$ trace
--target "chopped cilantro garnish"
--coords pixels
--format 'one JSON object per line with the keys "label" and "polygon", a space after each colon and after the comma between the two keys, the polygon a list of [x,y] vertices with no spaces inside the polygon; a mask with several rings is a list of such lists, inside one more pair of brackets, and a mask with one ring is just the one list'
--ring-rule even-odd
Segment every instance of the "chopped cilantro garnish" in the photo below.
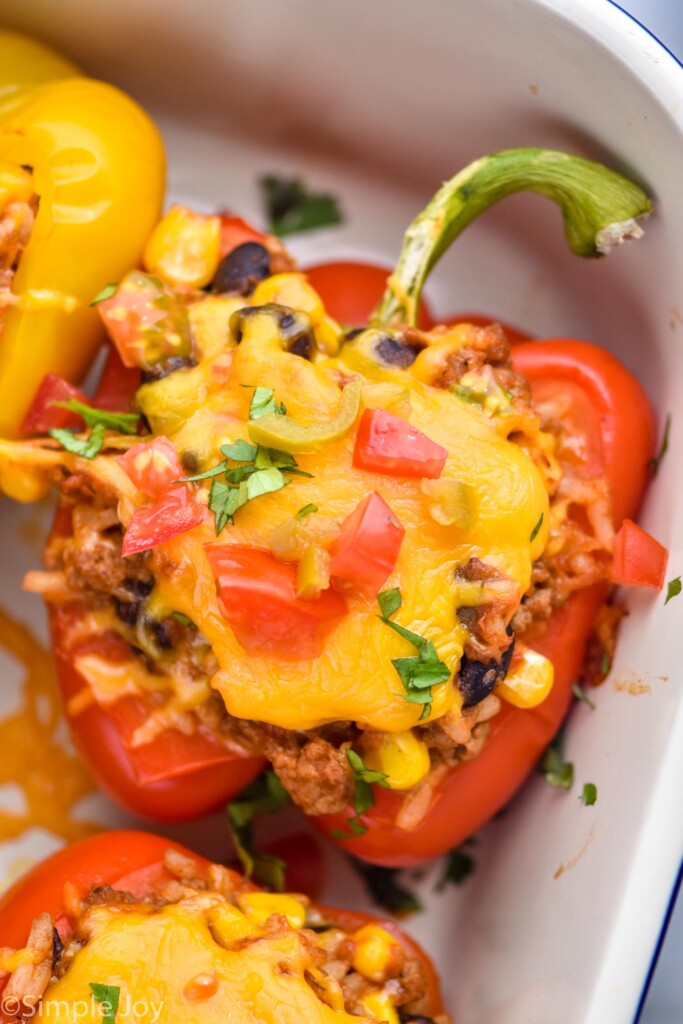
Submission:
{"label": "chopped cilantro garnish", "polygon": [[118,286],[114,283],[107,283],[101,290],[91,301],[89,305],[94,306],[103,301],[112,297],[116,293]]}
{"label": "chopped cilantro garnish", "polygon": [[116,1016],[119,1007],[120,991],[120,986],[90,982],[89,986],[92,992],[94,998],[102,1008],[103,1020],[106,1024],[115,1024]]}
{"label": "chopped cilantro garnish", "polygon": [[172,614],[174,618],[182,624],[186,626],[194,626],[195,624],[192,619],[191,619],[183,613],[178,611],[173,611]]}
{"label": "chopped cilantro garnish", "polygon": [[402,606],[402,598],[397,587],[379,594],[377,599],[382,613],[379,617],[382,622],[412,644],[419,653],[415,656],[392,659],[392,663],[400,678],[405,690],[404,699],[408,702],[424,705],[419,721],[429,717],[433,697],[431,687],[446,682],[451,678],[450,670],[439,658],[433,642],[392,621],[390,617]]}
{"label": "chopped cilantro garnish", "polygon": [[56,401],[52,403],[56,406],[70,410],[81,416],[87,426],[92,427],[100,425],[104,428],[119,432],[128,435],[135,435],[141,414],[135,413],[130,414],[110,412],[92,407],[73,398],[66,401]]}
{"label": "chopped cilantro garnish", "polygon": [[363,879],[368,895],[379,906],[397,916],[420,911],[422,907],[417,897],[412,892],[399,882],[400,873],[399,869],[387,868],[368,864],[352,859],[351,863]]}
{"label": "chopped cilantro garnish", "polygon": [[680,594],[683,587],[681,576],[679,576],[667,582],[667,592],[664,604],[666,605],[669,601]]}
{"label": "chopped cilantro garnish", "polygon": [[544,513],[542,512],[539,517],[539,518],[530,535],[529,542],[533,543],[541,528],[544,520]]}
{"label": "chopped cilantro garnish", "polygon": [[572,684],[572,692],[576,698],[585,704],[589,709],[594,711],[596,707],[593,701],[588,696],[586,692],[582,686],[576,682]]}
{"label": "chopped cilantro garnish", "polygon": [[309,503],[301,508],[296,514],[295,517],[298,520],[302,520],[308,516],[318,511],[318,506],[314,503]]}
{"label": "chopped cilantro garnish", "polygon": [[[228,524],[232,524],[237,510],[249,502],[263,495],[275,492],[285,487],[290,481],[285,474],[311,477],[309,473],[300,470],[294,457],[289,453],[252,444],[241,438],[220,448],[225,460],[201,473],[182,478],[182,482],[193,482],[208,479],[212,479],[208,504],[215,517],[215,530],[217,537]],[[240,463],[231,467],[230,462]]]}
{"label": "chopped cilantro garnish", "polygon": [[282,402],[278,405],[274,398],[274,393],[273,389],[258,386],[254,390],[248,414],[250,420],[255,420],[269,414],[286,415],[286,405]]}
{"label": "chopped cilantro garnish", "polygon": [[667,413],[661,445],[658,454],[648,461],[654,477],[658,472],[662,461],[668,449],[671,423],[671,413]]}
{"label": "chopped cilantro garnish", "polygon": [[561,749],[561,737],[558,735],[546,751],[543,758],[541,768],[545,779],[551,786],[568,790],[572,788],[574,777],[574,767],[572,763],[564,760]]}
{"label": "chopped cilantro garnish", "polygon": [[387,789],[388,783],[386,774],[367,767],[360,756],[350,748],[346,748],[346,756],[353,773],[355,783],[354,798],[354,816],[348,819],[346,824],[350,830],[350,834],[338,829],[331,832],[332,838],[345,839],[352,839],[365,833],[368,829],[358,820],[361,816],[375,805],[375,797],[371,787],[373,783]]}
{"label": "chopped cilantro garnish", "polygon": [[344,220],[336,198],[330,194],[311,191],[298,179],[281,178],[274,175],[267,175],[260,180],[271,231],[280,236],[338,224]]}
{"label": "chopped cilantro garnish", "polygon": [[226,809],[230,831],[238,857],[247,878],[253,876],[262,883],[278,891],[284,891],[284,871],[287,865],[279,858],[274,855],[255,851],[253,840],[252,824],[256,815],[277,813],[286,807],[291,800],[276,774],[268,769],[243,791],[238,799],[228,804]]}
{"label": "chopped cilantro garnish", "polygon": [[591,806],[595,804],[597,799],[597,788],[594,784],[589,782],[584,784],[581,796],[580,798],[586,806]]}
{"label": "chopped cilantro garnish", "polygon": [[49,431],[49,436],[59,442],[66,451],[89,460],[93,459],[102,450],[105,431],[103,424],[96,424],[86,436],[82,438],[78,437],[73,431],[63,428],[54,428]]}
{"label": "chopped cilantro garnish", "polygon": [[444,859],[444,866],[440,878],[435,887],[437,891],[442,891],[447,884],[461,885],[474,870],[475,862],[472,856],[467,852],[466,847],[472,844],[473,840],[468,840],[464,843],[449,852]]}

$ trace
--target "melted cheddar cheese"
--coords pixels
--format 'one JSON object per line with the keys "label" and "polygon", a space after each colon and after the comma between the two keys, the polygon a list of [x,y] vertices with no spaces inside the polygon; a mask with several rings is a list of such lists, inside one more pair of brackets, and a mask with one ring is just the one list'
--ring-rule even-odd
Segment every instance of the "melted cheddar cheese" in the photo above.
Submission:
{"label": "melted cheddar cheese", "polygon": [[88,915],[89,939],[75,955],[62,979],[49,985],[39,1009],[43,1018],[67,1023],[77,1019],[83,1024],[102,1024],[102,1008],[93,997],[91,983],[119,987],[117,1024],[300,1024],[360,1024],[371,1019],[348,1014],[343,1008],[333,1009],[319,999],[304,977],[307,971],[316,972],[310,951],[297,929],[284,929],[275,937],[236,938],[226,949],[215,937],[221,930],[217,919],[225,907],[220,898],[209,895],[150,912],[122,908],[97,908]]}
{"label": "melted cheddar cheese", "polygon": [[[379,492],[406,530],[396,567],[384,587],[399,587],[404,601],[396,621],[433,642],[439,657],[456,674],[467,634],[457,618],[458,607],[483,601],[481,586],[456,582],[454,570],[474,556],[495,567],[516,585],[519,599],[530,583],[532,561],[540,555],[547,539],[548,493],[545,477],[524,449],[505,435],[520,426],[514,419],[493,418],[444,391],[423,383],[424,365],[418,361],[412,373],[362,364],[364,385],[362,407],[400,403],[401,416],[449,452],[441,479],[456,482],[471,496],[467,523],[442,525],[429,513],[433,498],[418,480],[367,472],[352,466],[355,429],[317,454],[297,456],[298,466],[312,477],[296,477],[286,488],[247,503],[222,533],[218,543],[268,548],[273,529],[310,502],[318,506],[317,520],[327,519],[335,529],[373,489]],[[309,729],[349,719],[368,729],[399,733],[416,725],[422,708],[405,700],[392,660],[414,654],[412,646],[378,619],[378,605],[359,594],[348,593],[349,612],[329,635],[320,658],[303,662],[245,652],[222,615],[204,545],[216,542],[212,517],[205,524],[154,548],[153,559],[158,581],[153,599],[157,608],[180,611],[193,620],[209,640],[221,667],[212,680],[230,714],[291,729]],[[303,424],[330,420],[339,408],[341,392],[334,374],[358,375],[358,365],[344,355],[311,363],[285,350],[265,318],[233,348],[230,368],[223,353],[220,373],[212,384],[213,354],[194,368],[167,377],[169,417],[163,400],[165,380],[148,387],[145,409],[152,420],[156,400],[160,423],[180,451],[193,451],[203,469],[221,461],[220,446],[247,438],[248,405],[255,385],[271,388],[292,417]],[[434,686],[431,721],[461,706],[460,693],[452,684]],[[449,342],[464,345],[469,335],[461,330]],[[234,311],[236,299],[225,299],[226,311]]]}

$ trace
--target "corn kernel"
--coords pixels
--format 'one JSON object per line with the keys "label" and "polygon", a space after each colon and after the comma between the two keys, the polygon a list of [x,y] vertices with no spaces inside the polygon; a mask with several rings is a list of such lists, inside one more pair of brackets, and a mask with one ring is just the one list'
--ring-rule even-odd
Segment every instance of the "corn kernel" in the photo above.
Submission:
{"label": "corn kernel", "polygon": [[387,1024],[401,1024],[395,1007],[391,1002],[389,996],[382,992],[368,994],[362,1001],[362,1005],[365,1010],[378,1021],[387,1022]]}
{"label": "corn kernel", "polygon": [[302,556],[297,569],[296,591],[297,597],[307,600],[312,600],[320,596],[321,592],[329,587],[330,581],[330,556],[326,550],[316,545],[309,545],[305,550]]}
{"label": "corn kernel", "polygon": [[230,317],[238,310],[244,307],[243,298],[219,296],[206,298],[190,306],[188,312],[193,341],[200,361],[215,357],[235,345],[230,330]]}
{"label": "corn kernel", "polygon": [[[554,668],[552,662],[534,650],[524,647],[520,658],[513,661],[513,667],[504,680],[498,686],[496,690],[497,695],[516,707],[525,708],[535,707],[543,702],[552,688],[554,677]],[[516,656],[521,646],[518,641]]]}
{"label": "corn kernel", "polygon": [[387,776],[387,783],[390,788],[400,790],[408,789],[414,786],[426,776],[430,769],[430,759],[427,746],[410,730],[402,732],[383,734],[378,744],[364,752],[364,760],[367,767],[383,773]]}
{"label": "corn kernel", "polygon": [[252,296],[251,302],[254,307],[274,303],[308,313],[314,325],[322,322],[325,317],[323,302],[302,273],[290,272],[272,275],[258,284]]}
{"label": "corn kernel", "polygon": [[292,928],[302,928],[306,919],[306,909],[302,902],[295,897],[287,894],[274,894],[263,892],[255,892],[238,895],[238,902],[240,907],[252,922],[257,925],[264,925],[269,917],[274,914],[285,916]]}
{"label": "corn kernel", "polygon": [[146,245],[143,260],[145,268],[150,272],[157,275],[174,287],[181,288],[200,288],[210,283],[216,272],[220,258],[220,218],[197,213],[179,205],[174,205],[155,228]]}
{"label": "corn kernel", "polygon": [[212,909],[209,915],[209,925],[216,941],[228,949],[233,942],[256,933],[254,926],[240,910],[230,904],[226,904]]}
{"label": "corn kernel", "polygon": [[375,925],[366,925],[353,935],[356,943],[356,950],[353,961],[354,968],[365,977],[376,982],[383,981],[392,958],[392,948],[398,945],[397,941],[382,927]]}

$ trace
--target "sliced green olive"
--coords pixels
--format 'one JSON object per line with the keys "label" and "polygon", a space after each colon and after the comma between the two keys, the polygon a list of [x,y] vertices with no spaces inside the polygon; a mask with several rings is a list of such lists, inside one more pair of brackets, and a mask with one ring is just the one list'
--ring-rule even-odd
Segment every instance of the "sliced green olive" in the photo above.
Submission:
{"label": "sliced green olive", "polygon": [[333,442],[345,436],[355,423],[359,412],[362,389],[361,379],[355,378],[344,387],[338,412],[331,420],[309,424],[300,424],[287,415],[269,414],[249,423],[248,428],[249,437],[253,442],[269,448],[273,448],[293,454],[311,454],[319,452]]}

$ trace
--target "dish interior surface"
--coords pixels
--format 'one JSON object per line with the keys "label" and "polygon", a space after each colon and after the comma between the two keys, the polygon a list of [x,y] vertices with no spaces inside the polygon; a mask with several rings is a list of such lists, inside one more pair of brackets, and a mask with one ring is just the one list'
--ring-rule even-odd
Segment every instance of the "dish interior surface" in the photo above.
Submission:
{"label": "dish interior surface", "polygon": [[[170,198],[207,210],[226,207],[258,223],[262,219],[257,182],[263,173],[300,174],[311,186],[338,194],[347,216],[343,226],[294,238],[291,247],[303,266],[322,259],[363,257],[392,264],[406,225],[442,180],[478,155],[510,146],[541,145],[572,150],[629,172],[653,194],[658,208],[642,239],[601,262],[579,260],[566,251],[557,210],[538,197],[514,197],[490,212],[458,242],[436,271],[427,292],[436,313],[483,312],[542,336],[579,336],[610,347],[636,372],[650,395],[661,427],[683,387],[683,207],[679,204],[683,70],[617,8],[576,0],[568,12],[562,0],[433,0],[419,9],[407,0],[325,5],[309,0],[171,2],[121,0],[115,5],[76,0],[58,10],[46,0],[4,0],[4,23],[36,34],[65,51],[90,73],[126,87],[159,120],[168,147]],[[566,754],[575,766],[575,788],[567,795],[536,778],[472,847],[477,870],[463,887],[434,893],[435,866],[418,883],[427,909],[406,922],[441,968],[449,1008],[458,1024],[523,1024],[558,1020],[584,1024],[631,1020],[683,847],[683,825],[678,800],[683,773],[683,704],[677,671],[683,648],[677,622],[680,606],[648,593],[630,593],[613,672],[594,696],[596,712],[580,704],[572,712]],[[22,573],[40,563],[40,536],[49,511],[19,508],[5,500],[0,508],[4,541],[1,605],[44,636],[42,607],[19,589]],[[669,454],[645,501],[641,523],[670,549],[669,580],[683,570],[679,417],[674,413]],[[0,847],[0,867],[10,873],[56,847],[57,839],[36,828]],[[361,882],[337,852],[328,852],[327,902],[349,905],[363,899]],[[217,857],[225,852],[226,830],[221,818],[171,832]],[[87,797],[78,816],[115,826],[131,821],[101,797]],[[0,714],[15,707],[22,673],[3,651]],[[598,787],[597,805],[587,809],[577,797],[587,780]],[[0,788],[0,800],[10,808],[20,797],[11,786]]]}

